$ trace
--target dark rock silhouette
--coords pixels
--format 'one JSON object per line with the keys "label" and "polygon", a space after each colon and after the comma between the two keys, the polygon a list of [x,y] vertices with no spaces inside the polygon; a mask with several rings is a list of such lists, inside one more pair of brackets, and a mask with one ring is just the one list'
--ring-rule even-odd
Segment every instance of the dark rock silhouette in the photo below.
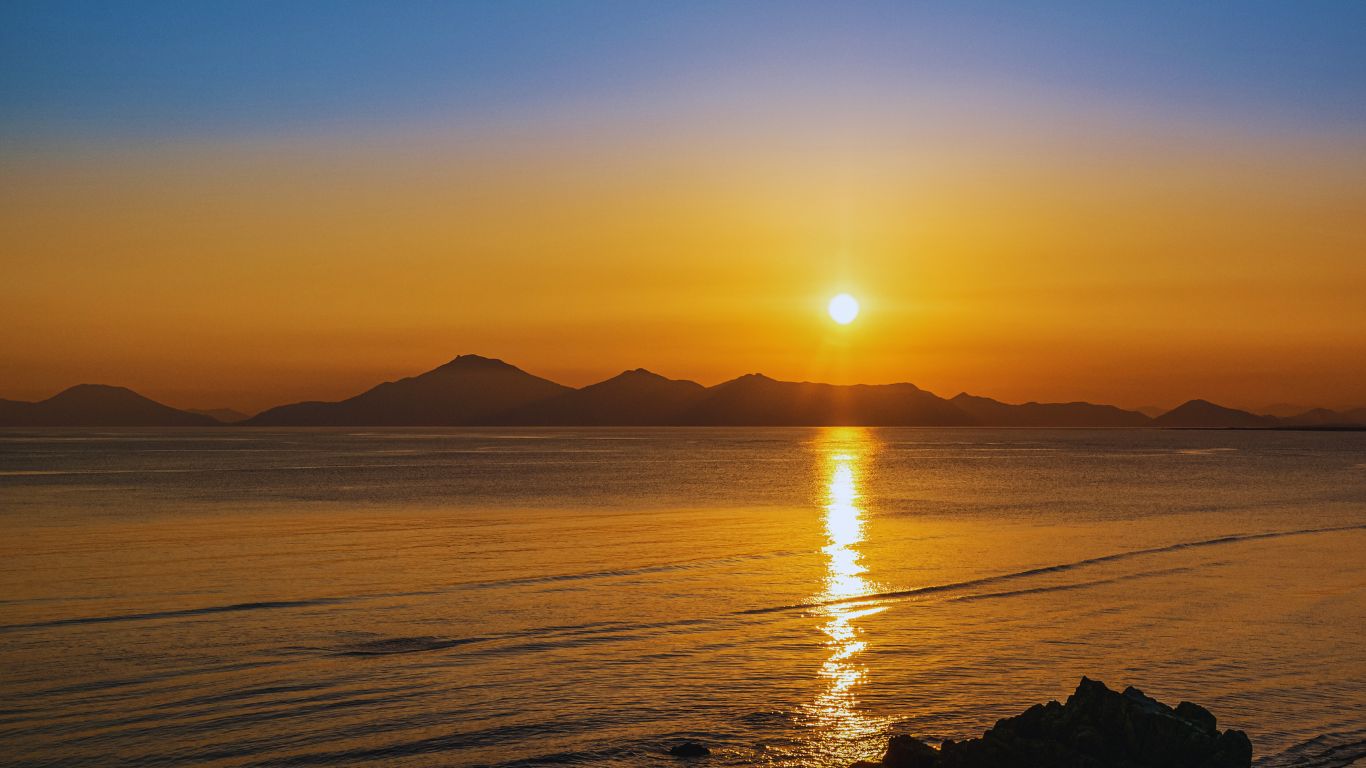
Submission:
{"label": "dark rock silhouette", "polygon": [[696,382],[670,379],[639,368],[624,372],[608,380],[556,395],[548,399],[512,410],[501,419],[507,424],[585,426],[611,425],[624,426],[654,426],[679,424],[683,413],[706,395],[707,389]]}
{"label": "dark rock silhouette", "polygon": [[672,747],[669,751],[669,754],[676,757],[687,758],[695,758],[710,755],[710,749],[702,745],[692,742],[689,742]]}
{"label": "dark rock silhouette", "polygon": [[965,426],[977,424],[973,418],[947,400],[907,383],[883,385],[853,385],[843,386],[817,383],[777,381],[761,374],[750,374],[709,388],[705,397],[683,415],[683,423],[698,425],[798,425]]}
{"label": "dark rock silhouette", "polygon": [[570,388],[530,374],[500,360],[473,355],[461,355],[444,365],[421,375],[381,384],[361,394],[339,402],[306,402],[272,408],[247,420],[244,424],[254,426],[454,426],[500,424],[500,416],[514,409],[568,392]]}
{"label": "dark rock silhouette", "polygon": [[220,423],[211,417],[176,409],[154,401],[124,387],[88,384],[81,384],[67,389],[48,399],[36,402],[0,400],[0,426],[61,426],[84,427],[178,426],[214,426]]}
{"label": "dark rock silhouette", "polygon": [[1280,422],[1276,417],[1253,414],[1245,411],[1223,407],[1202,399],[1195,399],[1187,402],[1160,416],[1153,420],[1153,426],[1165,428],[1217,429],[1226,428],[1267,428],[1277,426]]}
{"label": "dark rock silhouette", "polygon": [[1148,415],[1108,405],[1099,405],[1085,402],[1053,403],[1030,402],[1017,405],[1006,404],[993,399],[961,393],[949,401],[971,416],[982,426],[1026,427],[1111,428],[1140,427],[1149,426],[1152,420]]}
{"label": "dark rock silhouette", "polygon": [[1198,705],[1184,701],[1173,709],[1131,687],[1118,694],[1101,683],[1084,677],[1065,705],[1055,701],[1033,706],[1017,716],[1000,720],[981,737],[960,742],[946,741],[937,750],[910,736],[893,737],[880,763],[856,762],[856,768],[1102,768],[1249,768],[1253,749],[1246,734],[1237,730],[1218,731],[1215,716]]}

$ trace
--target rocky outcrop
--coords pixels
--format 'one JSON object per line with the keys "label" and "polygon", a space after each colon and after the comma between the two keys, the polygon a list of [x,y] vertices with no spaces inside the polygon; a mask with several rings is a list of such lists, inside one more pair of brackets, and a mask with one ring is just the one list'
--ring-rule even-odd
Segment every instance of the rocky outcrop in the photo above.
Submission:
{"label": "rocky outcrop", "polygon": [[695,758],[708,756],[711,752],[709,748],[693,742],[687,742],[673,747],[669,750],[669,754],[675,757],[686,758]]}
{"label": "rocky outcrop", "polygon": [[1173,709],[1130,687],[1118,694],[1101,683],[1084,677],[1065,705],[1055,701],[1033,706],[1018,716],[1001,720],[980,738],[957,742],[948,740],[938,750],[910,736],[893,737],[880,763],[856,763],[854,768],[1248,768],[1251,763],[1252,746],[1246,734],[1237,730],[1218,731],[1215,716],[1199,705],[1184,701]]}

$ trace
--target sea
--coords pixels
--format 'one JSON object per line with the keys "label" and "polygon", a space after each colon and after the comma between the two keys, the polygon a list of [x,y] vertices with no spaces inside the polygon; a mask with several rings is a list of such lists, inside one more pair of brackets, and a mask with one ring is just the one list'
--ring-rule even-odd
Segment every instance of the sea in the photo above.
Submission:
{"label": "sea", "polygon": [[1366,765],[1366,432],[834,428],[504,429],[222,429],[0,430],[0,766],[680,766],[669,748],[692,741],[712,750],[699,766],[839,766],[880,756],[890,735],[908,733],[930,740],[971,737],[1036,702],[1066,698],[1083,675],[1168,702],[1195,701],[1251,737],[1258,767]]}

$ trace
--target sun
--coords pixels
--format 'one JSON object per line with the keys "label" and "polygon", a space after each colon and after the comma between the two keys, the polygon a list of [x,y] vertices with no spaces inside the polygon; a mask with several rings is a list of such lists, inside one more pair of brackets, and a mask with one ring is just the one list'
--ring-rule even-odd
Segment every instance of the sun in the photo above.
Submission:
{"label": "sun", "polygon": [[858,316],[860,308],[858,301],[852,296],[847,293],[842,293],[833,297],[828,304],[828,312],[831,318],[837,323],[844,325],[851,323]]}

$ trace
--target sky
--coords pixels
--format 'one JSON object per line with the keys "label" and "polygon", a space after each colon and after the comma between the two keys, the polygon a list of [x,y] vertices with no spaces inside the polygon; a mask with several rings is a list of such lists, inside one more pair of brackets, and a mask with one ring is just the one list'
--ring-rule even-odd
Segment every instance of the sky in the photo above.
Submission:
{"label": "sky", "polygon": [[[1284,402],[1335,407],[1366,404],[1366,3],[1076,3],[204,2],[86,2],[7,0],[0,16],[0,398],[40,399],[78,382],[121,384],[178,407],[258,409],[300,399],[337,399],[471,352],[502,358],[539,375],[580,386],[637,366],[710,385],[755,370],[782,379],[875,383],[908,381],[947,397],[963,390],[1014,402],[1078,399],[1163,408],[1196,396],[1249,408]],[[864,312],[848,327],[830,322],[824,304],[839,291],[858,296]]]}

